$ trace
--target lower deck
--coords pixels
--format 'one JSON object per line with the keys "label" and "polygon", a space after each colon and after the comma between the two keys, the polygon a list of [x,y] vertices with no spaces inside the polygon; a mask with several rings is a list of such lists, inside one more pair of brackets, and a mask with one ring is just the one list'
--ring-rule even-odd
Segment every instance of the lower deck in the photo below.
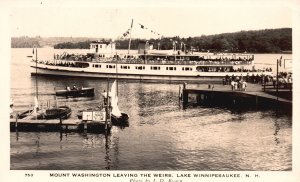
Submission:
{"label": "lower deck", "polygon": [[101,63],[97,67],[93,64],[86,67],[70,67],[53,65],[39,64],[30,66],[35,69],[32,69],[32,74],[42,75],[65,76],[87,77],[104,78],[118,78],[142,80],[158,80],[181,81],[196,81],[203,78],[211,79],[220,78],[233,75],[241,77],[256,75],[272,75],[272,72],[259,70],[257,71],[247,71],[243,67],[243,70],[223,71],[220,70],[216,71],[205,71],[201,70],[199,66],[193,65],[159,65],[133,64],[129,64],[125,65],[121,64]]}

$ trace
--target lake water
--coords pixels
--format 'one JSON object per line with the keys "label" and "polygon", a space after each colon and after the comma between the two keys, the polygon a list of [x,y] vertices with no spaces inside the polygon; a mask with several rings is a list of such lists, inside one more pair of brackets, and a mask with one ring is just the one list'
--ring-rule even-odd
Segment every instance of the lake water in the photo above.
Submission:
{"label": "lake water", "polygon": [[[200,170],[209,171],[236,170],[240,171],[247,170],[268,171],[273,170],[292,170],[292,117],[273,110],[266,110],[262,111],[256,110],[244,111],[225,108],[192,107],[182,111],[178,101],[178,84],[172,83],[146,83],[135,81],[119,80],[119,108],[130,115],[129,126],[125,128],[113,127],[110,135],[98,134],[91,134],[48,132],[10,132],[10,139],[11,169],[58,170],[104,170],[108,169],[117,170]],[[38,76],[39,99],[44,103],[48,100],[54,100],[54,88],[63,88],[74,83],[87,87],[94,87],[96,92],[94,98],[59,98],[58,103],[62,105],[67,104],[74,110],[70,118],[75,118],[78,110],[94,107],[102,103],[101,91],[106,90],[107,84],[106,79],[68,78],[61,79]],[[16,112],[28,109],[33,102],[33,98],[35,94],[35,77],[30,76],[29,58],[25,57],[32,54],[32,49],[12,49],[11,70],[11,96],[14,100],[14,108]],[[275,54],[257,54],[256,59],[258,65],[275,67],[276,61],[281,55]],[[60,53],[68,50],[54,50],[50,48],[38,49],[40,57],[53,58],[53,52]],[[290,59],[292,55],[283,55],[283,59]],[[86,50],[71,50],[75,52],[86,52]]]}

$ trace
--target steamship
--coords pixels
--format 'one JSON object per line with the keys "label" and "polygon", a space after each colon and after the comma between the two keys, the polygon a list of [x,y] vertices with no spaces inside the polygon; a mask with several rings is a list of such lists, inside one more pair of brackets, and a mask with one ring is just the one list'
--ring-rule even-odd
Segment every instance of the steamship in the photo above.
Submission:
{"label": "steamship", "polygon": [[32,75],[72,76],[79,77],[117,78],[124,79],[151,80],[187,81],[196,81],[202,78],[206,78],[211,79],[223,77],[227,75],[231,76],[233,75],[237,76],[258,75],[264,74],[267,75],[272,75],[272,69],[256,69],[254,65],[254,55],[246,54],[220,53],[216,54],[210,53],[193,53],[180,50],[157,50],[153,49],[153,44],[146,41],[139,43],[138,50],[134,53],[130,53],[130,50],[126,51],[116,50],[116,46],[115,42],[103,41],[93,41],[90,45],[89,53],[78,55],[65,53],[60,55],[54,55],[52,60],[43,60],[37,58],[33,60],[31,65],[32,69]]}

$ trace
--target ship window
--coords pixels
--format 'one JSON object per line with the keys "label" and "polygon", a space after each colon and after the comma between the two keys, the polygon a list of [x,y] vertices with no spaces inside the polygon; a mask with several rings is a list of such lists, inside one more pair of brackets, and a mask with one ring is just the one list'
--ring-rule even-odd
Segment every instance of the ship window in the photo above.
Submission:
{"label": "ship window", "polygon": [[183,67],[182,70],[185,71],[192,71],[192,68],[190,67]]}
{"label": "ship window", "polygon": [[97,68],[101,68],[101,65],[95,64],[94,67]]}
{"label": "ship window", "polygon": [[150,66],[151,70],[160,70],[160,67],[158,66],[151,66],[151,68]]}
{"label": "ship window", "polygon": [[106,68],[115,68],[115,65],[106,65]]}
{"label": "ship window", "polygon": [[130,69],[130,66],[125,66],[121,65],[121,69]]}
{"label": "ship window", "polygon": [[136,66],[135,69],[142,70],[146,69],[145,68],[145,66]]}
{"label": "ship window", "polygon": [[176,70],[176,67],[167,67],[167,70]]}

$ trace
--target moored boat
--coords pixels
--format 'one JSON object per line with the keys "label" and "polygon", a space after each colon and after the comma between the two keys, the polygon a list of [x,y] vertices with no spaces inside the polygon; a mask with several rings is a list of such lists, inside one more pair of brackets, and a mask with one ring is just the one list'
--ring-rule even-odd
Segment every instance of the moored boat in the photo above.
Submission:
{"label": "moored boat", "polygon": [[88,88],[81,87],[77,88],[73,88],[71,89],[68,87],[66,87],[66,89],[55,90],[55,95],[58,96],[76,97],[89,97],[94,96],[94,88],[86,87]]}
{"label": "moored boat", "polygon": [[[128,119],[129,121],[129,115],[124,112],[120,111],[118,106],[118,102],[117,89],[116,90],[117,85],[117,81],[114,81],[109,92],[103,92],[102,94],[104,102],[103,105],[101,105],[93,109],[89,108],[85,110],[79,111],[77,114],[78,119],[83,119],[84,117],[84,113],[87,112],[92,112],[90,113],[97,112],[103,112],[108,104],[109,106],[109,117],[112,124],[112,125],[119,126],[128,126],[129,124]],[[91,118],[92,118],[92,116],[88,117]]]}
{"label": "moored boat", "polygon": [[50,108],[51,107],[44,109],[40,109],[37,102],[37,99],[35,99],[35,106],[32,108],[22,112],[16,115],[16,118],[19,119],[36,119],[40,120],[57,119],[68,119],[71,115],[72,111],[70,107],[66,106],[57,106]]}
{"label": "moored boat", "polygon": [[45,110],[45,112],[42,112],[37,119],[68,119],[70,116],[72,112],[70,107],[66,106],[60,106],[58,107],[50,108]]}

